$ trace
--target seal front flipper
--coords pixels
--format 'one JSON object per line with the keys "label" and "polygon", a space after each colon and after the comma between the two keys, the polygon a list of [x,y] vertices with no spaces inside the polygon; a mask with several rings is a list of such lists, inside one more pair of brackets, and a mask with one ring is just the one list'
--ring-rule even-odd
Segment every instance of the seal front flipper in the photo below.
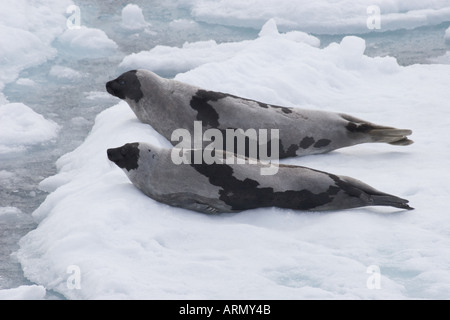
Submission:
{"label": "seal front flipper", "polygon": [[194,193],[178,193],[176,194],[166,195],[162,201],[170,205],[203,213],[207,214],[211,214],[228,213],[233,211],[220,205],[216,199],[209,199],[198,195]]}
{"label": "seal front flipper", "polygon": [[175,193],[169,194],[162,196],[156,197],[158,201],[166,203],[172,205],[170,206],[178,207],[195,211],[208,214],[213,214],[234,212],[234,210],[230,210],[226,205],[222,204],[216,199],[209,198],[201,196],[195,193],[187,192],[183,193]]}
{"label": "seal front flipper", "polygon": [[222,213],[222,211],[217,208],[214,207],[207,204],[196,201],[194,201],[188,205],[185,205],[184,208],[193,210],[199,212],[209,214],[215,214]]}

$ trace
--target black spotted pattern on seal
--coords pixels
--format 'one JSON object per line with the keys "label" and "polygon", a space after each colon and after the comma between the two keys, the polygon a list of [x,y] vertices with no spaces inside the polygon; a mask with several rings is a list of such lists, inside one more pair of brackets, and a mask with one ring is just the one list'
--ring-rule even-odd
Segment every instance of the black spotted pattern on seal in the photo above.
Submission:
{"label": "black spotted pattern on seal", "polygon": [[290,108],[274,105],[272,105],[249,99],[242,98],[240,97],[235,97],[243,100],[256,102],[259,106],[266,109],[271,108],[273,108],[281,110],[283,113],[288,114],[292,113],[292,111]]}
{"label": "black spotted pattern on seal", "polygon": [[227,95],[223,93],[211,91],[204,90],[200,89],[196,93],[192,98],[190,102],[190,106],[197,111],[197,115],[196,120],[201,121],[203,126],[218,127],[219,125],[219,116],[217,112],[209,102],[211,101],[213,102],[223,98],[227,97]]}
{"label": "black spotted pattern on seal", "polygon": [[314,144],[314,148],[319,148],[324,147],[330,144],[331,142],[331,140],[327,139],[321,139],[319,140]]}
{"label": "black spotted pattern on seal", "polygon": [[374,129],[374,126],[371,125],[366,123],[358,124],[357,124],[353,122],[349,122],[346,127],[347,130],[354,133],[367,133]]}
{"label": "black spotted pattern on seal", "polygon": [[[202,122],[202,124],[205,129],[209,127],[216,128],[220,127],[219,119],[219,115],[210,102],[215,102],[224,98],[229,97],[246,101],[251,101],[256,103],[261,107],[266,109],[271,108],[279,109],[286,114],[293,113],[290,108],[272,105],[220,92],[199,89],[191,99],[190,106],[197,111],[197,120]],[[299,148],[306,149],[312,146],[315,148],[319,148],[324,147],[330,144],[332,140],[326,139],[321,139],[317,141],[312,137],[306,137],[298,144],[291,144],[289,147],[283,146],[281,139],[279,142],[279,158],[293,157],[296,156],[296,152]],[[249,140],[246,136],[245,141],[245,151],[244,156],[250,156],[249,149]],[[224,129],[219,129],[223,134],[223,148],[226,149],[226,135]],[[269,156],[271,153],[271,143],[267,147]],[[234,153],[237,153],[236,143],[234,143],[235,148]],[[259,144],[257,153],[259,159]]]}
{"label": "black spotted pattern on seal", "polygon": [[300,148],[304,149],[307,149],[312,146],[315,148],[319,148],[328,146],[331,142],[331,140],[327,139],[320,139],[317,141],[312,137],[304,137],[298,145],[297,144],[293,144],[288,147],[289,148],[285,148],[280,139],[279,144],[280,148],[279,153],[280,158],[292,157],[296,157],[296,153]]}
{"label": "black spotted pattern on seal", "polygon": [[[273,108],[280,109],[283,113],[288,114],[292,113],[292,110],[290,108],[274,105],[268,105]],[[258,102],[258,104],[262,105],[261,104],[261,103]]]}
{"label": "black spotted pattern on seal", "polygon": [[196,171],[208,178],[210,183],[221,188],[219,192],[219,199],[231,206],[232,210],[244,210],[262,207],[273,207],[288,208],[300,210],[310,210],[327,204],[333,201],[335,195],[342,189],[335,185],[330,185],[326,191],[319,193],[314,193],[306,189],[300,190],[275,191],[270,187],[259,187],[259,182],[249,178],[242,180],[237,179],[233,174],[233,167],[223,164],[212,164],[208,165],[204,163],[200,164],[190,164]]}
{"label": "black spotted pattern on seal", "polygon": [[[324,147],[330,144],[332,140],[326,139],[321,139],[316,142],[312,137],[306,137],[298,144],[292,144],[287,147],[284,146],[281,139],[280,139],[278,143],[279,145],[278,156],[280,159],[297,156],[296,152],[301,148],[306,149],[312,146],[315,148],[319,148]],[[225,130],[219,129],[222,133],[223,139],[223,149],[228,151],[237,154],[239,153],[237,148],[238,144],[237,138],[236,137],[233,144],[234,148],[233,150],[227,150],[227,135]],[[250,145],[251,145],[249,137],[245,136],[244,139],[244,157],[251,157],[250,150]],[[272,143],[270,139],[269,143],[264,146],[267,152],[266,156],[269,158],[275,158],[272,152]],[[257,159],[261,159],[261,153],[260,155],[261,146],[256,142],[256,149]]]}
{"label": "black spotted pattern on seal", "polygon": [[[299,148],[299,145],[295,144],[290,145],[288,148],[285,148],[281,140],[279,142],[279,157],[281,158],[294,157],[296,156],[296,152]],[[271,150],[270,145],[268,147],[269,150]]]}
{"label": "black spotted pattern on seal", "polygon": [[310,147],[310,146],[314,144],[315,140],[313,137],[307,137],[303,138],[299,145],[302,149],[306,149]]}
{"label": "black spotted pattern on seal", "polygon": [[108,149],[107,152],[108,159],[113,162],[119,167],[128,171],[138,168],[139,152],[139,143],[128,143],[123,146],[118,148]]}
{"label": "black spotted pattern on seal", "polygon": [[[251,142],[249,136],[244,136],[244,152],[243,156],[247,157],[251,156],[250,150],[250,146],[255,147],[256,145],[256,150],[251,150],[256,152],[256,159],[261,159],[261,152],[260,154],[261,147],[264,147],[266,152],[265,156],[270,159],[274,159],[276,158],[272,151],[272,141],[270,136],[269,141],[266,145],[261,145],[257,142]],[[299,148],[299,145],[293,144],[286,148],[284,147],[281,138],[278,143],[279,145],[278,156],[280,159],[290,157],[296,157],[296,152]],[[228,136],[225,129],[218,129],[222,134],[223,140],[222,149],[237,154],[241,154],[238,151],[238,138],[234,136],[233,150],[227,150],[228,144],[227,142]]]}
{"label": "black spotted pattern on seal", "polygon": [[293,111],[289,108],[280,106],[272,105],[249,99],[244,98],[233,95],[220,92],[199,89],[196,93],[192,98],[190,102],[190,106],[197,111],[197,120],[202,121],[204,126],[208,125],[215,128],[219,126],[219,116],[217,112],[214,108],[209,102],[214,102],[224,98],[229,97],[246,101],[251,101],[257,103],[261,107],[266,109],[273,108],[281,110],[284,114],[289,114]]}
{"label": "black spotted pattern on seal", "polygon": [[114,80],[107,82],[106,87],[107,92],[114,96],[115,96],[123,100],[127,98],[134,100],[137,104],[144,95],[141,89],[141,84],[136,74],[138,70],[131,70],[121,75],[121,76]]}

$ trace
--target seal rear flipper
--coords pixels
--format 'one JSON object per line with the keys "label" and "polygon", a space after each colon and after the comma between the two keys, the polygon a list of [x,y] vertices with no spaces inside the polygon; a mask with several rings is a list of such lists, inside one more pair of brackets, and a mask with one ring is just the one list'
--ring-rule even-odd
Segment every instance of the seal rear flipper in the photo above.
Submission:
{"label": "seal rear flipper", "polygon": [[407,129],[398,129],[386,127],[376,127],[368,132],[368,133],[375,142],[383,142],[388,143],[392,145],[400,145],[404,146],[409,145],[414,142],[406,137],[412,134],[412,131]]}
{"label": "seal rear flipper", "polygon": [[338,179],[340,180],[335,180],[338,185],[349,195],[359,197],[368,206],[390,206],[403,209],[411,210],[415,209],[408,205],[409,201],[390,194],[384,193],[357,179],[345,176],[339,176]]}
{"label": "seal rear flipper", "polygon": [[343,119],[348,121],[346,128],[350,134],[358,135],[365,135],[367,140],[371,142],[375,142],[386,143],[394,145],[399,145],[404,146],[412,144],[414,142],[406,137],[412,134],[412,130],[406,129],[399,129],[391,127],[378,125],[344,114],[339,114]]}
{"label": "seal rear flipper", "polygon": [[390,206],[403,209],[410,210],[414,210],[414,208],[413,208],[408,205],[409,201],[395,196],[389,195],[374,195],[370,197],[373,201],[373,205],[378,206]]}

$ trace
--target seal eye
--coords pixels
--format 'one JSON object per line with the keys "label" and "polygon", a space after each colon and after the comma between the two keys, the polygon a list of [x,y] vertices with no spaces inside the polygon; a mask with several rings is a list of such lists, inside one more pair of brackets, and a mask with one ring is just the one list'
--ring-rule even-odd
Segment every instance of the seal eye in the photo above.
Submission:
{"label": "seal eye", "polygon": [[125,85],[126,81],[125,83],[125,80],[121,79],[117,82],[121,85]]}

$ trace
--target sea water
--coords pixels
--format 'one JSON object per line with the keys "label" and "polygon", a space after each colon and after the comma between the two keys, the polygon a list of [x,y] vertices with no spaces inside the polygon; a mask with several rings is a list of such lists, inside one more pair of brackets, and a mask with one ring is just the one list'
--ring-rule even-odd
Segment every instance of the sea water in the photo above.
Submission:
{"label": "sea water", "polygon": [[[133,1],[140,7],[149,26],[139,31],[125,31],[120,27],[123,2],[118,0],[100,1],[77,0],[73,2],[80,8],[81,25],[103,30],[119,47],[110,55],[99,57],[72,55],[69,49],[59,48],[59,54],[52,59],[39,65],[27,68],[20,73],[20,78],[28,79],[39,85],[28,86],[15,82],[7,84],[2,92],[9,102],[21,102],[60,126],[57,137],[48,142],[28,147],[24,150],[0,155],[0,209],[0,290],[31,284],[24,276],[20,265],[12,254],[18,249],[18,240],[37,226],[30,215],[44,200],[48,193],[39,188],[39,183],[45,178],[55,174],[57,170],[55,163],[58,158],[74,149],[82,143],[91,129],[95,118],[100,112],[115,104],[117,100],[105,93],[105,83],[116,77],[123,71],[118,66],[124,57],[132,53],[151,49],[158,45],[181,46],[186,42],[193,42],[213,39],[218,43],[253,39],[257,37],[259,30],[249,27],[238,27],[202,22],[194,22],[188,7],[179,6],[176,2],[144,1]],[[378,30],[358,35],[366,40],[366,54],[370,56],[394,56],[401,65],[409,65],[419,63],[428,63],[430,58],[443,55],[448,49],[443,37],[444,32],[449,27],[450,22],[444,22],[437,25],[424,26],[409,30],[404,29],[388,31]],[[321,40],[321,47],[325,47],[333,42],[339,42],[347,34],[313,34]],[[59,77],[63,69],[52,69],[56,66],[70,69],[67,77]],[[166,77],[174,77],[175,73],[160,74]],[[53,43],[56,48],[61,44]]]}

